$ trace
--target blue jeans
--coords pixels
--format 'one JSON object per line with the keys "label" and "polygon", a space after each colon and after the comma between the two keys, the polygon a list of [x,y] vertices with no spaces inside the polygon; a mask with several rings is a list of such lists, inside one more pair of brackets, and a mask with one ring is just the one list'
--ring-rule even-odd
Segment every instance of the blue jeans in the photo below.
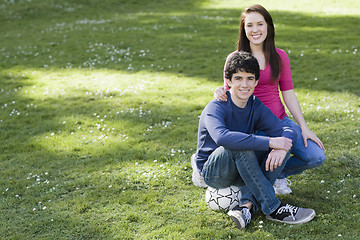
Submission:
{"label": "blue jeans", "polygon": [[249,202],[253,203],[253,213],[261,209],[264,214],[269,215],[279,207],[280,201],[275,195],[273,184],[283,169],[284,166],[289,157],[289,153],[285,158],[282,165],[271,172],[265,170],[265,165],[268,152],[252,151],[238,151],[232,150],[222,147],[218,147],[208,158],[208,159],[204,165],[201,173],[207,185],[214,188],[225,188],[233,185],[241,187],[241,194],[240,205]]}
{"label": "blue jeans", "polygon": [[293,129],[297,135],[297,140],[295,144],[292,148],[291,151],[292,156],[290,158],[287,162],[285,167],[283,171],[278,178],[283,178],[300,173],[307,169],[315,168],[323,164],[325,160],[325,155],[324,150],[321,149],[316,143],[311,140],[307,140],[308,145],[309,146],[305,147],[300,126],[288,117],[284,117],[282,121],[286,125]]}

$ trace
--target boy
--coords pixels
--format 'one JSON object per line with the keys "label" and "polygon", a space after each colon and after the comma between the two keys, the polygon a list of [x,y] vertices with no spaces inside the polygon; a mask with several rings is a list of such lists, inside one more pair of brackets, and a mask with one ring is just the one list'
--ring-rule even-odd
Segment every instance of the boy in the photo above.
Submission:
{"label": "boy", "polygon": [[[286,163],[292,143],[296,138],[296,134],[289,128],[284,126],[280,120],[257,98],[252,94],[258,82],[259,76],[259,66],[257,60],[250,53],[238,52],[231,57],[226,66],[225,73],[230,89],[227,93],[229,101],[224,102],[213,100],[206,106],[201,115],[199,125],[197,150],[192,165],[197,168],[204,180],[205,184],[214,188],[224,188],[233,185],[242,186],[242,194],[239,205],[227,213],[239,229],[243,229],[251,220],[251,214],[261,209],[268,219],[291,224],[298,224],[310,221],[316,215],[314,210],[297,207],[282,203],[275,196],[273,185]],[[255,135],[254,131],[262,131],[271,137]]]}

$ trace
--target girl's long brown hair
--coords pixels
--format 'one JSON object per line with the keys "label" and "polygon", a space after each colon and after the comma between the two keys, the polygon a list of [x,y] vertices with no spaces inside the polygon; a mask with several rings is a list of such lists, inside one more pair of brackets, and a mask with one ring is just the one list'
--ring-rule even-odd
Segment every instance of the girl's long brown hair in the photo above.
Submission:
{"label": "girl's long brown hair", "polygon": [[270,63],[272,80],[274,83],[279,77],[282,65],[282,62],[280,57],[276,50],[274,38],[275,38],[275,30],[272,18],[268,11],[264,7],[260,5],[253,5],[249,7],[244,9],[241,15],[240,22],[239,36],[238,45],[238,51],[252,52],[250,46],[250,42],[246,36],[245,29],[245,19],[248,14],[252,12],[257,12],[263,16],[267,24],[267,36],[264,42],[263,46],[263,50],[265,57],[266,63]]}

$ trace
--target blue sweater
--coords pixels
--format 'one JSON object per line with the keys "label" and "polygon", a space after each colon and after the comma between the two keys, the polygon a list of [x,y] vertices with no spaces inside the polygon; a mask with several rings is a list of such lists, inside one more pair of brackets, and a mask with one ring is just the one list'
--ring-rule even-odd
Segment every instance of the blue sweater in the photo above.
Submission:
{"label": "blue sweater", "polygon": [[[201,115],[199,123],[198,133],[197,156],[196,161],[198,169],[201,171],[210,154],[220,146],[235,150],[261,150],[265,151],[269,149],[269,141],[270,137],[286,137],[292,140],[294,145],[296,138],[296,133],[290,128],[285,126],[282,121],[277,118],[258,98],[253,95],[250,97],[245,108],[239,108],[232,102],[230,92],[231,91],[227,91],[228,101],[222,101],[212,100],[204,109]],[[255,131],[261,131],[266,132],[267,136],[254,135]]]}

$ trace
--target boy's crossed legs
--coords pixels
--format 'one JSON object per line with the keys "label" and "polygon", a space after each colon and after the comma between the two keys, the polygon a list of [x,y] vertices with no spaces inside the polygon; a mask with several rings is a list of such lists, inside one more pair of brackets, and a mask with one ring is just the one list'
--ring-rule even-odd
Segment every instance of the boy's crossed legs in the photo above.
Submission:
{"label": "boy's crossed legs", "polygon": [[289,158],[289,152],[283,161],[282,165],[276,168],[272,172],[265,170],[266,159],[269,152],[259,151],[235,151],[222,147],[218,147],[209,157],[202,170],[202,175],[207,185],[216,188],[224,188],[232,185],[241,186],[242,192],[239,206],[227,213],[239,228],[244,228],[250,222],[251,216],[250,211],[255,214],[260,208],[268,219],[276,221],[294,224],[304,223],[311,220],[315,214],[315,210],[301,208],[281,203],[279,199],[275,196],[273,185],[275,181],[280,174]]}

